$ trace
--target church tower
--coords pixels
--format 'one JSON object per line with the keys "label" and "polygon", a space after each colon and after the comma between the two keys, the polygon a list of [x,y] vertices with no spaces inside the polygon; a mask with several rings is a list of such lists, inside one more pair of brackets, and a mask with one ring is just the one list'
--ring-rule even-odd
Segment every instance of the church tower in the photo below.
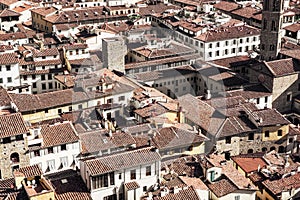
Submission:
{"label": "church tower", "polygon": [[282,29],[284,0],[264,0],[263,4],[262,19],[261,39],[260,44],[261,55],[261,59],[264,60],[268,61],[276,59],[280,50],[281,46]]}

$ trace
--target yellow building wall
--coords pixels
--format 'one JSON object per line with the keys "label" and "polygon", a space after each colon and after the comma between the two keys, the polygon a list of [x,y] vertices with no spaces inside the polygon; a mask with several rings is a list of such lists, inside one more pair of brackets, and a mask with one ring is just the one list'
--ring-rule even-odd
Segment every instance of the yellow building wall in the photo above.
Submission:
{"label": "yellow building wall", "polygon": [[[285,126],[279,126],[267,127],[263,127],[262,130],[262,141],[274,141],[278,140],[282,137],[286,135],[289,131],[289,126],[287,125],[283,125]],[[278,136],[278,133],[277,132],[280,128],[282,131],[282,136]],[[269,137],[265,137],[265,131],[269,131]]]}
{"label": "yellow building wall", "polygon": [[79,109],[78,106],[81,105],[82,105],[82,109],[88,108],[87,107],[87,102],[82,102],[84,103],[79,103],[77,104],[64,106],[51,109],[48,110],[48,113],[45,113],[45,111],[42,111],[30,114],[23,114],[23,117],[25,121],[30,121],[28,122],[34,123],[45,120],[50,119],[58,118],[59,117],[58,110],[61,109],[63,113],[64,112],[70,112],[69,109],[70,106],[72,106],[72,110],[75,111]]}
{"label": "yellow building wall", "polygon": [[192,151],[184,151],[183,154],[192,155],[205,153],[205,145],[204,143],[206,142],[204,142],[199,145],[198,146],[194,146]]}
{"label": "yellow building wall", "polygon": [[44,193],[42,194],[37,195],[39,196],[30,197],[29,199],[32,200],[48,200],[52,199],[50,200],[55,200],[55,196],[53,191],[51,192]]}

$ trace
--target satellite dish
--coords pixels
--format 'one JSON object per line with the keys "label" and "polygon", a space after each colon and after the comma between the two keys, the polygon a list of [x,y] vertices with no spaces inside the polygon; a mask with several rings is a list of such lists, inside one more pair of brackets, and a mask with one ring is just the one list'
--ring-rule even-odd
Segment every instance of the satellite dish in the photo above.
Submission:
{"label": "satellite dish", "polygon": [[265,76],[263,74],[259,74],[258,79],[259,82],[262,83],[265,81]]}

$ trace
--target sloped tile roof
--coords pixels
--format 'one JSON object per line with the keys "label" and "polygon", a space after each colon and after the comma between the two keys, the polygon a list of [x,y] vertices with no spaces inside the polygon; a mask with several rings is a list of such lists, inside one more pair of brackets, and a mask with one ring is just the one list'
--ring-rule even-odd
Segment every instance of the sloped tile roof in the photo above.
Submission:
{"label": "sloped tile roof", "polygon": [[133,190],[138,188],[141,186],[135,181],[132,182],[124,183],[124,185],[127,189],[128,190]]}
{"label": "sloped tile roof", "polygon": [[16,171],[21,173],[24,174],[25,178],[28,178],[37,176],[41,176],[43,173],[40,167],[38,166],[40,165],[30,165],[32,166],[27,166],[19,168],[19,169]]}
{"label": "sloped tile roof", "polygon": [[152,163],[161,159],[161,158],[158,152],[151,148],[143,148],[145,149],[141,149],[123,152],[118,154],[105,156],[106,157],[101,157],[96,159],[85,161],[86,167],[87,165],[87,170],[89,170],[91,176],[94,176],[122,169],[129,168],[136,166],[145,164]]}
{"label": "sloped tile roof", "polygon": [[72,124],[68,122],[69,123],[65,123],[50,125],[45,125],[41,126],[41,132],[43,140],[43,147],[49,147],[56,146],[58,145],[71,143],[79,141],[79,138]]}
{"label": "sloped tile roof", "polygon": [[27,128],[25,124],[22,116],[21,113],[13,113],[15,114],[4,115],[0,115],[0,138],[4,138],[6,137],[24,134],[28,132]]}

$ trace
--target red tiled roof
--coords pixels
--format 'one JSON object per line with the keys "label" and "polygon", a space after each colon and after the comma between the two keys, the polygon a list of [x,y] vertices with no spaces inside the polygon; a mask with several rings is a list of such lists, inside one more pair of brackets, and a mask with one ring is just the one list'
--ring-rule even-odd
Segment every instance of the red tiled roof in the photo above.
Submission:
{"label": "red tiled roof", "polygon": [[200,143],[204,141],[206,139],[204,135],[198,135],[198,133],[196,133],[173,127],[167,127],[159,130],[156,135],[152,138],[154,144],[157,148],[162,149],[175,147],[184,146],[189,146],[196,143]]}
{"label": "red tiled roof", "polygon": [[157,152],[152,148],[143,148],[145,149],[141,149],[123,152],[118,154],[110,155],[91,160],[85,161],[86,167],[87,165],[87,170],[89,170],[91,176],[95,176],[101,174],[111,172],[117,170],[134,167],[135,166],[151,163],[160,160],[161,158],[158,152]]}
{"label": "red tiled roof", "polygon": [[22,116],[21,113],[13,113],[15,114],[4,115],[0,115],[0,138],[3,138],[18,135],[24,134],[28,132]]}
{"label": "red tiled roof", "polygon": [[8,93],[7,94],[7,90],[1,87],[0,88],[0,107],[10,107],[10,105],[12,101]]}
{"label": "red tiled roof", "polygon": [[201,200],[201,199],[196,191],[193,187],[189,187],[186,189],[184,188],[177,193],[171,193],[164,195],[166,196],[161,197],[157,197],[157,200],[184,200],[182,199],[191,200]]}
{"label": "red tiled roof", "polygon": [[230,12],[238,8],[239,6],[238,4],[233,2],[222,1],[214,5],[214,8],[224,11],[226,11]]}
{"label": "red tiled roof", "polygon": [[278,195],[282,193],[284,191],[288,191],[292,189],[299,189],[300,187],[300,173],[298,172],[295,173],[297,174],[276,180],[269,180],[269,179],[262,182],[263,185],[271,191],[274,195]]}
{"label": "red tiled roof", "polygon": [[2,54],[0,57],[0,65],[15,64],[19,62],[19,60],[16,54],[14,53],[4,53],[6,54]]}
{"label": "red tiled roof", "polygon": [[1,41],[14,40],[23,39],[27,38],[27,35],[25,33],[21,32],[16,32],[14,33],[10,33],[0,34],[0,39]]}
{"label": "red tiled roof", "polygon": [[222,40],[226,40],[236,38],[252,36],[259,36],[260,34],[260,30],[256,28],[247,25],[243,25],[243,26],[221,27],[211,31],[208,31],[196,37],[195,38],[201,41],[208,42],[218,41]]}
{"label": "red tiled roof", "polygon": [[128,190],[133,190],[139,188],[140,186],[137,182],[133,181],[133,182],[124,183],[124,185],[127,189]]}
{"label": "red tiled roof", "polygon": [[87,44],[79,43],[74,43],[76,44],[72,44],[64,45],[64,48],[67,50],[73,50],[80,49],[84,49],[88,48],[88,45]]}
{"label": "red tiled roof", "polygon": [[49,147],[64,144],[73,143],[79,141],[79,138],[72,124],[68,122],[69,123],[65,123],[50,125],[45,125],[41,126],[41,132],[43,139],[43,147]]}
{"label": "red tiled roof", "polygon": [[3,17],[13,17],[17,16],[17,17],[21,15],[21,14],[12,10],[6,9],[4,10],[2,10],[0,14],[0,18]]}
{"label": "red tiled roof", "polygon": [[255,157],[239,156],[235,156],[230,158],[247,173],[248,173],[259,170],[258,169],[258,167],[259,165],[261,169],[262,168],[268,164],[260,157]]}
{"label": "red tiled roof", "polygon": [[18,169],[17,172],[19,172],[23,174],[24,174],[25,178],[28,178],[37,176],[41,176],[43,173],[40,167],[38,166],[40,165],[32,165],[30,166],[26,166]]}
{"label": "red tiled roof", "polygon": [[55,190],[55,199],[58,200],[90,200],[92,199],[88,190],[85,183],[83,181],[81,177],[75,171],[67,170],[49,175],[54,177],[49,178],[52,185],[54,186]]}
{"label": "red tiled roof", "polygon": [[231,193],[239,189],[229,180],[225,178],[218,181],[216,181],[207,185],[210,190],[219,198]]}
{"label": "red tiled roof", "polygon": [[300,24],[298,23],[294,23],[294,24],[287,26],[282,29],[284,29],[291,32],[296,32],[300,30]]}
{"label": "red tiled roof", "polygon": [[59,55],[59,52],[57,48],[49,48],[51,49],[47,49],[40,51],[34,51],[33,53],[34,57],[39,57],[48,56],[52,56]]}
{"label": "red tiled roof", "polygon": [[300,71],[300,66],[298,61],[291,58],[289,58],[287,59],[276,60],[274,61],[264,62],[265,66],[269,69],[274,76],[282,76],[292,74]]}

